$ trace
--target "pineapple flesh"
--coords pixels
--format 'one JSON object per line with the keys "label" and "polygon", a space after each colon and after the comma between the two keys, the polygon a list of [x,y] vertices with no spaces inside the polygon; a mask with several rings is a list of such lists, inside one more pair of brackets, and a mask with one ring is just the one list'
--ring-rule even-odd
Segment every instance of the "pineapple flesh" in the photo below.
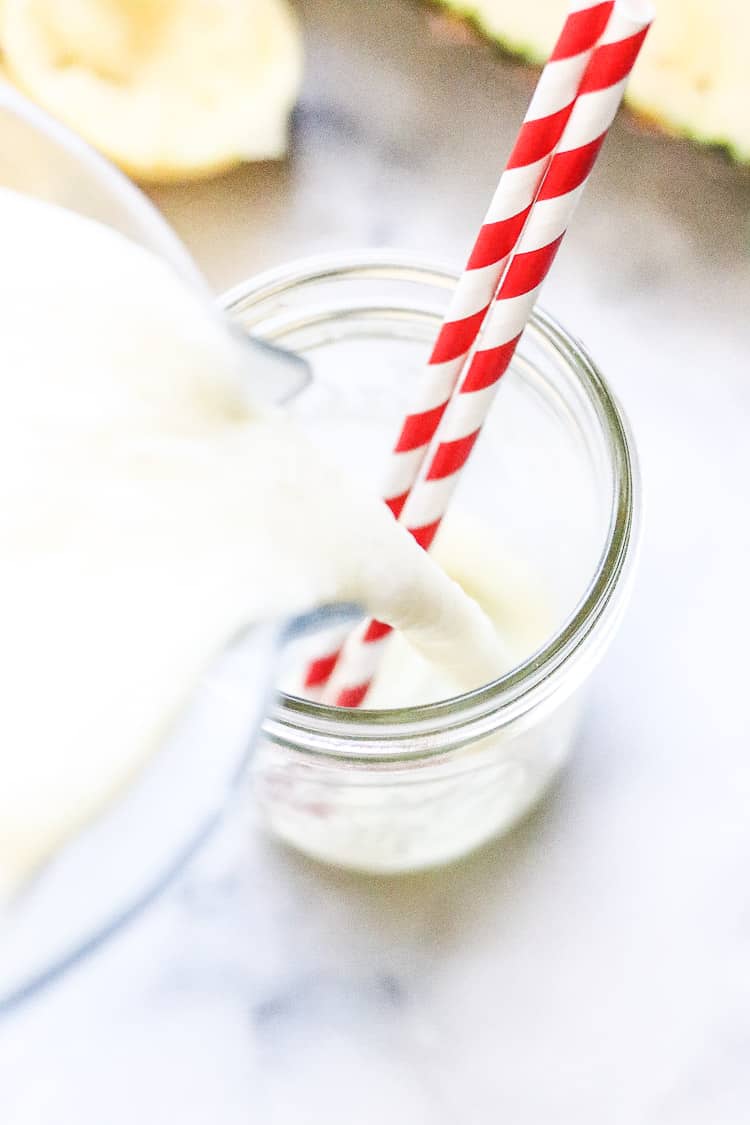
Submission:
{"label": "pineapple flesh", "polygon": [[[738,162],[750,161],[750,0],[652,0],[656,17],[630,81],[626,98],[628,105],[669,132],[727,148]],[[516,0],[437,0],[442,6],[468,18],[484,33],[510,51],[538,64],[546,59],[564,19],[567,8],[566,0],[528,0],[520,5]]]}

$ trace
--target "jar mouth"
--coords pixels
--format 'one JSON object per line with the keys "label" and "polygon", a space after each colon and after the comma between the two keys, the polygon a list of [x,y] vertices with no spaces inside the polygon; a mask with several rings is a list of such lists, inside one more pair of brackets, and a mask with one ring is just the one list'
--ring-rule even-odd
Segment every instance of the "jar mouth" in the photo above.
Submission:
{"label": "jar mouth", "polygon": [[[338,708],[281,692],[263,727],[268,737],[311,753],[368,761],[439,754],[466,744],[522,718],[528,711],[535,710],[565,683],[571,690],[584,679],[616,626],[635,562],[640,505],[640,484],[636,453],[630,428],[619,404],[583,345],[548,313],[536,307],[525,330],[550,348],[576,379],[599,428],[609,457],[612,486],[608,525],[601,553],[585,590],[564,622],[533,654],[495,680],[470,691],[441,700],[408,708],[375,709]],[[454,270],[425,262],[411,253],[392,250],[363,251],[307,257],[266,272],[233,288],[221,299],[226,311],[255,332],[277,340],[273,322],[256,313],[255,308],[293,288],[326,281],[387,279],[425,284],[451,290],[458,280]]]}

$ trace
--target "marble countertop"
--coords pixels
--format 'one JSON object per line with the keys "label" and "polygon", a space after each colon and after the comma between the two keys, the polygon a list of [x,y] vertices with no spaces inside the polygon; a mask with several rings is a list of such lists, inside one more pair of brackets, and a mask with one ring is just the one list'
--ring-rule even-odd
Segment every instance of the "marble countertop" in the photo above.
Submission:
{"label": "marble countertop", "polygon": [[[715,154],[647,133],[627,117],[617,123],[545,291],[544,304],[586,341],[629,412],[640,447],[648,510],[640,576],[629,614],[597,677],[578,751],[553,793],[515,833],[454,868],[397,880],[358,878],[316,866],[258,836],[249,807],[237,807],[200,859],[140,922],[4,1026],[0,1043],[0,1118],[5,1125],[123,1125],[140,1122],[374,1125],[385,1120],[412,1125],[744,1125],[750,1118],[750,724],[747,707],[750,448],[750,175]],[[213,182],[158,191],[157,199],[220,290],[267,265],[316,250],[370,245],[408,247],[459,266],[530,94],[531,75],[407,0],[305,0],[308,71],[288,162],[248,168]]]}

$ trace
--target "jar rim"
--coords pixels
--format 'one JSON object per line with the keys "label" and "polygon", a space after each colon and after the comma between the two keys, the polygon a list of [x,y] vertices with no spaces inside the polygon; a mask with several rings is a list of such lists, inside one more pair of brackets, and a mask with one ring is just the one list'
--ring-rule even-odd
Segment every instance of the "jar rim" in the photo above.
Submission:
{"label": "jar rim", "polygon": [[[338,708],[281,692],[264,725],[264,732],[272,739],[309,753],[367,762],[439,755],[476,740],[534,711],[568,679],[570,690],[582,679],[611,634],[628,587],[636,555],[640,509],[640,479],[632,433],[622,409],[583,344],[560,325],[553,316],[536,307],[525,330],[545,344],[572,373],[585,396],[604,439],[612,478],[612,494],[605,542],[588,585],[567,618],[536,652],[492,682],[450,698],[409,708],[373,709]],[[401,250],[364,250],[313,255],[286,263],[240,283],[221,297],[228,315],[237,316],[292,289],[327,281],[384,279],[417,282],[451,290],[458,280],[455,270]]]}

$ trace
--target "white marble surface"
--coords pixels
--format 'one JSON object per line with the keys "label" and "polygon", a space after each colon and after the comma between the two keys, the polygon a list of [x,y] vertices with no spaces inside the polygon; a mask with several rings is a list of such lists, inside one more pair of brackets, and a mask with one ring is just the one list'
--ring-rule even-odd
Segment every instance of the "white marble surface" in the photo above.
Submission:
{"label": "white marble surface", "polygon": [[[645,134],[628,120],[618,123],[545,292],[545,304],[589,343],[630,413],[640,444],[649,508],[640,579],[630,613],[600,673],[577,754],[554,794],[514,835],[453,869],[415,878],[369,881],[318,868],[256,836],[248,810],[240,808],[178,886],[123,936],[0,1029],[0,1119],[4,1125],[116,1125],[143,1122],[369,1125],[382,1122],[476,1125],[744,1125],[750,1118],[750,724],[747,717],[750,424],[750,176],[715,155]],[[251,168],[212,183],[156,194],[219,288],[278,260],[323,248],[392,244],[460,263],[529,94],[530,77],[482,45],[447,41],[432,17],[407,0],[307,0],[308,76],[288,164]]]}

